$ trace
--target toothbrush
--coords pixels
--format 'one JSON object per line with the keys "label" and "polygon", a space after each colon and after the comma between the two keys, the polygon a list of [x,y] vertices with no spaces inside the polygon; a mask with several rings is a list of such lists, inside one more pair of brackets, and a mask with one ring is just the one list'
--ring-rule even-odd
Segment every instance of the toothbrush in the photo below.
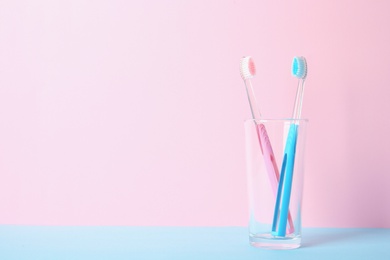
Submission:
{"label": "toothbrush", "polygon": [[[257,134],[260,146],[263,156],[266,168],[271,185],[274,196],[276,197],[279,180],[279,172],[273,151],[272,146],[265,127],[263,124],[257,124],[255,121]],[[250,56],[246,56],[241,59],[240,66],[240,72],[241,76],[244,81],[245,85],[252,116],[252,118],[256,120],[261,118],[261,114],[258,108],[253,89],[250,79],[254,77],[256,73],[256,69],[255,64],[253,60]],[[289,224],[288,233],[294,233],[294,228],[292,217],[288,211],[288,220]]]}
{"label": "toothbrush", "polygon": [[307,74],[307,65],[305,57],[293,57],[292,74],[299,79],[298,82],[298,86],[295,100],[293,114],[293,120],[288,133],[282,165],[281,173],[274,213],[274,217],[273,221],[272,230],[273,235],[284,237],[286,234],[286,229],[291,192],[295,157],[299,120],[301,116],[302,107],[304,90],[304,85]]}

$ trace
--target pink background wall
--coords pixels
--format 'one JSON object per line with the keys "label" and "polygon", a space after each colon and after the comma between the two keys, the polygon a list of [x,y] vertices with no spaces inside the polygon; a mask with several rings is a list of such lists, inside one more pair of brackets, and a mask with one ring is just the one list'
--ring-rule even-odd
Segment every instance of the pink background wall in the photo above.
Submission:
{"label": "pink background wall", "polygon": [[303,217],[304,226],[340,227],[390,227],[390,121],[387,117],[390,107],[390,21],[388,1],[152,1],[137,4],[130,1],[2,1],[0,8],[0,224],[91,225],[247,225],[247,209],[243,121],[250,116],[243,83],[239,75],[239,60],[242,55],[252,55],[257,63],[258,75],[253,82],[265,117],[288,117],[292,111],[296,81],[290,74],[291,59],[296,55],[306,55],[309,67],[303,113],[310,121],[307,143],[307,157]]}

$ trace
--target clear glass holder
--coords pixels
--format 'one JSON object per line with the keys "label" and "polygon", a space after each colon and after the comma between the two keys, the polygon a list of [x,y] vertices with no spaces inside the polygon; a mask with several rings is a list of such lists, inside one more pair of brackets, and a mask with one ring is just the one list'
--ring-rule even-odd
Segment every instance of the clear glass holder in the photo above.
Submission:
{"label": "clear glass holder", "polygon": [[246,157],[249,204],[249,241],[252,246],[271,249],[293,249],[301,246],[301,212],[304,169],[304,154],[307,119],[270,119],[254,120],[245,120]]}

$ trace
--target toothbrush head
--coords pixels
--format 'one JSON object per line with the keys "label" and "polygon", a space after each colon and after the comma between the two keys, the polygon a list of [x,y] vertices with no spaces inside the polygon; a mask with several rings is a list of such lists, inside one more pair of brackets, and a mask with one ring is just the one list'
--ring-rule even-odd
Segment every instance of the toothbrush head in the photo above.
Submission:
{"label": "toothbrush head", "polygon": [[292,69],[292,75],[300,79],[305,79],[307,75],[307,66],[306,59],[302,56],[300,57],[295,57],[293,58]]}
{"label": "toothbrush head", "polygon": [[253,60],[250,56],[243,56],[245,57],[241,58],[240,65],[240,73],[243,80],[249,79],[254,77],[256,73],[256,69],[255,64]]}

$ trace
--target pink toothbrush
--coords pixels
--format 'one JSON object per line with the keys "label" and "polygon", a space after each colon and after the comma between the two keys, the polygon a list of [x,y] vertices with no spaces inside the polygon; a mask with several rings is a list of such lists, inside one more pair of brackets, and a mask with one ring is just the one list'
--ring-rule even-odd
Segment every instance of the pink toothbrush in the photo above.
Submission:
{"label": "pink toothbrush", "polygon": [[[277,193],[280,176],[279,172],[275,158],[269,138],[264,124],[260,124],[255,121],[257,133],[261,150],[264,158],[265,165],[269,178],[274,196],[276,197]],[[240,72],[241,76],[244,81],[246,88],[247,94],[252,116],[252,118],[256,120],[261,118],[260,110],[258,109],[257,104],[252,86],[250,79],[254,77],[256,73],[255,65],[253,60],[250,56],[246,56],[241,59],[240,66]],[[288,224],[287,233],[294,233],[294,226],[290,212],[288,214]]]}

